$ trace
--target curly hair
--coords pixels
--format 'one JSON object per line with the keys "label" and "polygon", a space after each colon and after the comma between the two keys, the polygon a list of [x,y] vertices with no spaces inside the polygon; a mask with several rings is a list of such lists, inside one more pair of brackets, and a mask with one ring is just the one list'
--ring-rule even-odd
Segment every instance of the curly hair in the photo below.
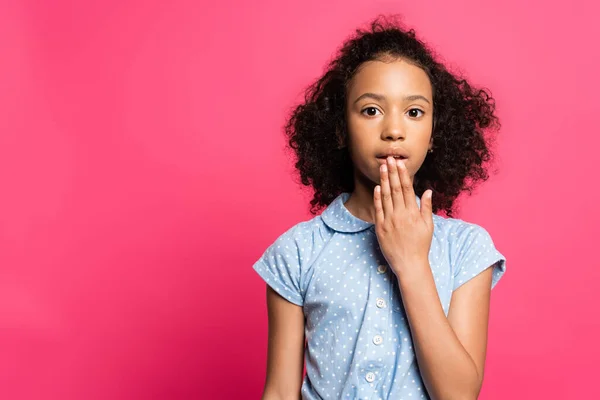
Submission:
{"label": "curly hair", "polygon": [[433,97],[433,152],[428,154],[423,164],[416,174],[413,181],[415,193],[420,197],[429,187],[434,193],[432,204],[433,212],[444,211],[449,217],[453,216],[455,200],[462,191],[471,192],[478,183],[488,179],[486,164],[492,157],[489,139],[483,133],[501,127],[495,112],[495,102],[488,90],[474,87],[464,79],[449,72],[445,66],[437,60],[425,43],[417,38],[413,29],[405,29],[393,17],[389,19],[380,16],[370,23],[370,29],[365,30],[357,29],[354,35],[345,41],[323,75],[305,90],[303,103],[293,109],[285,124],[287,143],[296,155],[295,166],[300,175],[301,183],[314,189],[310,212],[314,214],[329,204],[342,192],[352,192],[354,188],[353,166],[346,143],[348,137],[345,117],[347,88],[350,81],[364,62],[392,57],[404,59],[423,69],[431,81]]}

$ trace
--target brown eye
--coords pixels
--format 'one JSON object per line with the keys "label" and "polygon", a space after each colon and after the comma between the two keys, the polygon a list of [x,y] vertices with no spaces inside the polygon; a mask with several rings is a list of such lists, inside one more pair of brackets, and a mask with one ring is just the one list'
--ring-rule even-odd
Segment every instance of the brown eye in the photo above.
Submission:
{"label": "brown eye", "polygon": [[415,108],[408,110],[409,116],[409,117],[414,118],[418,118],[424,114],[424,113],[422,110]]}
{"label": "brown eye", "polygon": [[368,107],[361,111],[364,115],[366,113],[367,116],[374,116],[378,115],[376,114],[379,110],[377,108],[373,107]]}

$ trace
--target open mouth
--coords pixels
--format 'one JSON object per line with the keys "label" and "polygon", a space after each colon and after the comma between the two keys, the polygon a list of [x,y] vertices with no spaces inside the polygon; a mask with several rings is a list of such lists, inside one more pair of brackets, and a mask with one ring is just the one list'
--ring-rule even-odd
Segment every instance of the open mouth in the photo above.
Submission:
{"label": "open mouth", "polygon": [[[381,163],[385,163],[388,157],[389,156],[383,156],[381,157],[377,157],[378,161]],[[408,157],[400,156],[392,156],[397,160],[406,160],[407,158]]]}

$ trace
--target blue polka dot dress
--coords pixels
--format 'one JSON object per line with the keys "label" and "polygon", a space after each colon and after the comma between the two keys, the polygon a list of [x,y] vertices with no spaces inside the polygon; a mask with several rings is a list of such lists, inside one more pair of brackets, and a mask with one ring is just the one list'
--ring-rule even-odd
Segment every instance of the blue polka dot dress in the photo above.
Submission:
{"label": "blue polka dot dress", "polygon": [[[306,373],[301,390],[302,399],[429,399],[420,375],[407,318],[401,299],[397,281],[379,248],[373,224],[353,216],[344,205],[351,194],[342,192],[319,216],[295,225],[278,237],[252,267],[269,286],[290,302],[303,307],[307,345],[305,353]],[[453,291],[489,267],[493,268],[492,289],[505,273],[505,258],[495,247],[490,236],[484,228],[461,220],[434,215],[434,231],[429,258],[438,294],[444,310],[447,316]]]}

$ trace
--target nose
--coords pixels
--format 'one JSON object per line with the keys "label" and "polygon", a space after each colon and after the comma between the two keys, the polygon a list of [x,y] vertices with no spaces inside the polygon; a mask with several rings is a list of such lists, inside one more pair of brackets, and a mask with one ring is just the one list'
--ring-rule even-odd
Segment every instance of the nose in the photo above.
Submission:
{"label": "nose", "polygon": [[402,116],[397,113],[388,113],[384,121],[383,128],[381,134],[381,139],[385,141],[390,141],[405,140],[405,128],[403,124]]}

